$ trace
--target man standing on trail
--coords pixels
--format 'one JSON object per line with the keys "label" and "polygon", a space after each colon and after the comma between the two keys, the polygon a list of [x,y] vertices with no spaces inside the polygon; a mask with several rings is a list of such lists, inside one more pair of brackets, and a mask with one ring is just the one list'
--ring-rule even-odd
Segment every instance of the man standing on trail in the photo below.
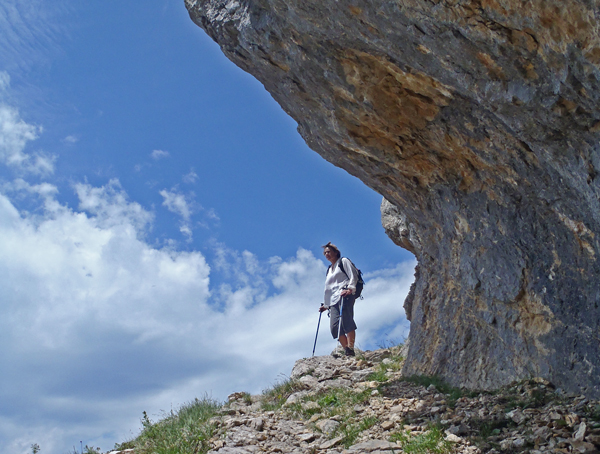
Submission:
{"label": "man standing on trail", "polygon": [[324,296],[324,304],[319,308],[320,312],[330,309],[330,327],[333,338],[338,339],[345,350],[345,356],[355,356],[354,350],[356,325],[353,318],[356,287],[358,280],[358,272],[350,260],[341,256],[339,249],[330,242],[323,246],[325,258],[331,263],[327,271]]}

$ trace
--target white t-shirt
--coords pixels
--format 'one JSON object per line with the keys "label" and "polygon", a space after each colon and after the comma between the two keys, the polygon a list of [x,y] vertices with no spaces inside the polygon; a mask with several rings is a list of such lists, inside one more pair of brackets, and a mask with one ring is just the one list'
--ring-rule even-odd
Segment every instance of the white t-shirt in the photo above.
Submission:
{"label": "white t-shirt", "polygon": [[[328,307],[336,304],[340,301],[341,297],[340,293],[346,288],[352,290],[352,293],[355,293],[358,279],[358,273],[348,258],[342,257],[335,262],[329,269],[326,277],[324,297],[324,305]],[[343,260],[343,271],[341,268],[341,263]]]}

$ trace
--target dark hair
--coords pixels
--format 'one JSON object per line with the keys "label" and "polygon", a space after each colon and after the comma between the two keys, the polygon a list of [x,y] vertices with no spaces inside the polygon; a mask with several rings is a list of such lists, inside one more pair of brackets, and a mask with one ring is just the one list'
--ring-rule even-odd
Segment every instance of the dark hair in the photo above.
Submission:
{"label": "dark hair", "polygon": [[335,245],[330,242],[329,242],[325,245],[321,247],[325,250],[325,248],[329,248],[337,253],[337,258],[341,258],[341,254],[339,250]]}

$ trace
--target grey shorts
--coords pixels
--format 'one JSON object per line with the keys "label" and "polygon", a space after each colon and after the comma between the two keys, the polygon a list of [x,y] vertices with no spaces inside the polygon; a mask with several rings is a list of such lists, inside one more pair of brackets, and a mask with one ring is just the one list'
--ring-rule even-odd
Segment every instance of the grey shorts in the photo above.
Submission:
{"label": "grey shorts", "polygon": [[[344,335],[357,329],[356,325],[353,318],[354,314],[354,308],[355,296],[347,296],[343,297],[342,320],[340,335]],[[340,312],[340,305],[339,301],[336,305],[330,306],[330,325],[331,333],[334,339],[338,339],[338,335]]]}

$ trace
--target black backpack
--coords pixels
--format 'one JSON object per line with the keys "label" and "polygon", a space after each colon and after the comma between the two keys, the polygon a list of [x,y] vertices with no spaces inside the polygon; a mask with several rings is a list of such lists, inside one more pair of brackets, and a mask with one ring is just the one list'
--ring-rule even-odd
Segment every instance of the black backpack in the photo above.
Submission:
{"label": "black backpack", "polygon": [[[357,270],[358,278],[356,285],[356,289],[354,295],[356,300],[357,299],[365,299],[361,296],[364,285],[365,284],[363,279],[361,270],[356,267],[353,263],[353,262],[348,259],[353,267]],[[343,263],[343,262],[340,257],[340,267],[344,274],[349,278],[349,277],[348,273],[344,270]],[[328,268],[328,272],[331,266]]]}

